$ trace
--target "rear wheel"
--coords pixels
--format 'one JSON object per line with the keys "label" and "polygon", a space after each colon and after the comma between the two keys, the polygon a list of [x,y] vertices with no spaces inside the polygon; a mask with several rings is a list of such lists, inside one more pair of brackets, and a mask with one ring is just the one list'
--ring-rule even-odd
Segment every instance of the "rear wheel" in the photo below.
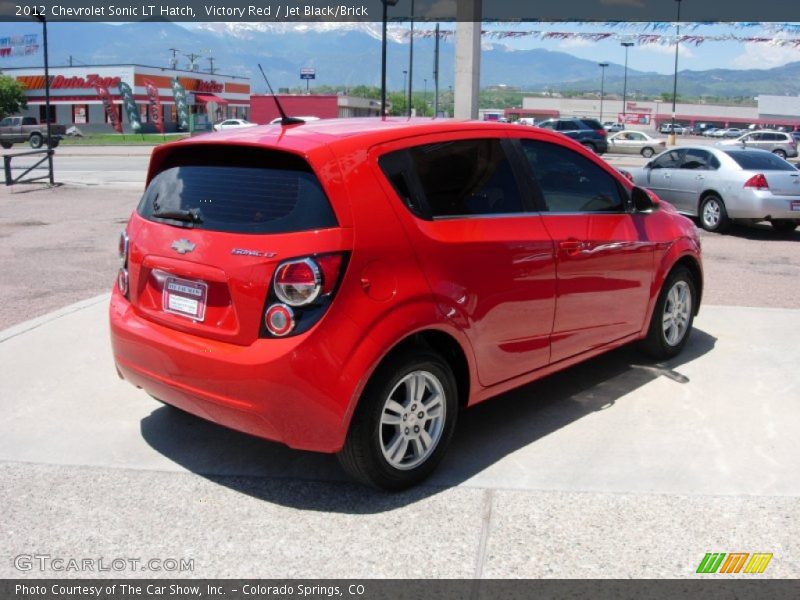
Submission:
{"label": "rear wheel", "polygon": [[12,144],[8,142],[0,142],[0,147],[1,145],[3,149],[10,149],[12,146]]}
{"label": "rear wheel", "polygon": [[787,155],[785,151],[781,149],[777,149],[773,151],[773,155],[774,154],[782,159],[786,160]]}
{"label": "rear wheel", "polygon": [[338,457],[344,469],[361,482],[387,490],[402,490],[417,484],[430,475],[443,456],[454,431],[458,408],[456,383],[451,368],[437,353],[426,350],[401,354],[386,361],[378,368],[365,389],[353,418],[345,444]]}
{"label": "rear wheel", "polygon": [[790,220],[774,220],[770,222],[772,227],[776,232],[783,233],[791,233],[797,228],[798,224],[797,222]]}
{"label": "rear wheel", "polygon": [[703,199],[700,206],[700,219],[702,227],[707,231],[720,233],[726,231],[730,225],[730,219],[728,218],[726,209],[723,200],[718,196],[714,194],[710,194]]}
{"label": "rear wheel", "polygon": [[654,155],[654,151],[653,148],[648,147],[646,147],[641,150],[642,157],[649,158]]}
{"label": "rear wheel", "polygon": [[593,143],[589,142],[585,142],[581,144],[588,150],[593,153],[597,153],[597,149]]}
{"label": "rear wheel", "polygon": [[652,316],[646,339],[642,343],[642,350],[649,355],[659,360],[669,359],[680,353],[687,341],[692,328],[695,309],[696,285],[691,272],[685,267],[680,266],[674,269],[667,278],[662,288]]}
{"label": "rear wheel", "polygon": [[37,133],[32,133],[29,138],[29,143],[32,149],[36,149],[40,148],[43,143],[43,138],[41,134]]}

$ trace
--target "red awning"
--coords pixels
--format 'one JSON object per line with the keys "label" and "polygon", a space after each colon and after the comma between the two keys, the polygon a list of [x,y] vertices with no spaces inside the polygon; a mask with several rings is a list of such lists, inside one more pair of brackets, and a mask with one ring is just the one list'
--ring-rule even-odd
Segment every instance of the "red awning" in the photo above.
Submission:
{"label": "red awning", "polygon": [[195,93],[196,100],[202,103],[206,103],[211,102],[224,105],[228,104],[228,101],[213,94],[209,93]]}

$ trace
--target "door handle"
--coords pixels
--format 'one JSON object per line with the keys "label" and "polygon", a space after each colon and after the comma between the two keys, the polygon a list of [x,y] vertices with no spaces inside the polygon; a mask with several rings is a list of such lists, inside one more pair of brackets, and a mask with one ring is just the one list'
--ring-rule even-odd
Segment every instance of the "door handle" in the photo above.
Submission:
{"label": "door handle", "polygon": [[586,243],[582,241],[575,239],[567,239],[559,242],[559,249],[560,249],[569,255],[574,255],[579,253],[586,247]]}
{"label": "door handle", "polygon": [[664,173],[664,177],[666,178],[670,178],[672,176],[668,173]]}
{"label": "door handle", "polygon": [[698,180],[703,180],[704,178],[704,176],[702,175],[697,175],[696,178]]}

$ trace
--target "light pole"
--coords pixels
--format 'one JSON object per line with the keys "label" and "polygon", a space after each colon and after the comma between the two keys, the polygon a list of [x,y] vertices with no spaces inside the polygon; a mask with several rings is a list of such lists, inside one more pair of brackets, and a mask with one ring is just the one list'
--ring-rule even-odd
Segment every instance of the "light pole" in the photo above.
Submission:
{"label": "light pole", "polygon": [[382,43],[381,56],[382,60],[381,65],[381,117],[386,117],[386,98],[387,46],[387,34],[388,6],[395,6],[399,0],[382,0]]}
{"label": "light pole", "polygon": [[604,91],[604,78],[605,68],[609,66],[609,62],[602,62],[598,64],[601,69],[601,81],[600,104],[600,123],[603,124],[603,113]]}
{"label": "light pole", "polygon": [[678,67],[679,44],[680,38],[680,18],[681,0],[676,0],[677,4],[676,34],[675,47],[675,61],[673,86],[672,105],[671,128],[668,138],[668,143],[671,145],[675,145],[676,141],[675,128],[676,106],[677,85]]}
{"label": "light pole", "polygon": [[627,80],[628,58],[628,49],[635,44],[632,42],[622,42],[621,44],[625,49],[624,77],[623,92],[623,127],[626,123],[627,101]]}
{"label": "light pole", "polygon": [[426,116],[427,110],[427,77],[424,81],[423,102],[423,116]]}
{"label": "light pole", "polygon": [[413,102],[412,98],[413,78],[413,56],[414,34],[414,20],[415,4],[414,0],[411,0],[410,30],[409,49],[409,63],[408,70],[409,74],[408,87],[408,116],[412,116],[412,108]]}
{"label": "light pole", "polygon": [[408,101],[408,80],[405,78],[408,77],[408,71],[403,71],[403,98],[407,103]]}

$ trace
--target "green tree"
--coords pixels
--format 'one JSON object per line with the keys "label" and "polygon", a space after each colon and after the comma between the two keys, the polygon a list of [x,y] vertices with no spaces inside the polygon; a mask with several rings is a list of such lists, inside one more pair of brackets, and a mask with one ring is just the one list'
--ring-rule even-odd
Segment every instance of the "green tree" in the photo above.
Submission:
{"label": "green tree", "polygon": [[21,109],[27,108],[26,100],[23,86],[13,78],[4,75],[0,75],[0,118],[16,113]]}

